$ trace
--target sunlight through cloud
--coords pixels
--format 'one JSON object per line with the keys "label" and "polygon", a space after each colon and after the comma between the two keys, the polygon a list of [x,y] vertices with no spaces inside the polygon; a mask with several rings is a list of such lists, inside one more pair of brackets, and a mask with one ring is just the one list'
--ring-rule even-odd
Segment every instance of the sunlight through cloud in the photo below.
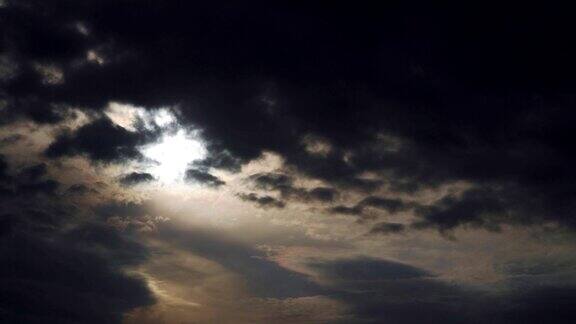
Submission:
{"label": "sunlight through cloud", "polygon": [[194,138],[184,130],[180,129],[174,133],[163,135],[159,142],[144,148],[142,152],[146,157],[155,161],[157,163],[149,171],[163,183],[173,183],[177,182],[183,178],[187,166],[191,161],[203,158],[205,154],[205,150],[201,142]]}

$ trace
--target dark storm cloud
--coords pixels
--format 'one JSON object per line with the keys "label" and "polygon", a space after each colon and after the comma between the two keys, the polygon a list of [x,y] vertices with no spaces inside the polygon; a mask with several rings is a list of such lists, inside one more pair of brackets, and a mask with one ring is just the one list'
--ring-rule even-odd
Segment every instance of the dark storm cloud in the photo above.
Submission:
{"label": "dark storm cloud", "polygon": [[[393,190],[411,192],[464,179],[483,188],[506,184],[516,185],[543,206],[540,217],[569,225],[575,200],[573,186],[576,174],[571,166],[576,159],[568,139],[573,137],[574,72],[573,19],[561,10],[519,10],[468,8],[449,9],[388,4],[381,8],[366,6],[253,2],[244,4],[163,2],[134,5],[129,1],[98,1],[74,2],[28,1],[4,9],[3,30],[9,31],[2,41],[7,54],[19,69],[2,79],[8,112],[50,122],[57,120],[58,107],[71,106],[99,110],[112,100],[148,107],[179,105],[181,122],[196,125],[205,141],[209,155],[203,165],[237,171],[242,164],[260,157],[265,150],[280,154],[288,166],[339,189],[371,192],[384,185]],[[105,148],[81,147],[73,135],[60,137],[49,151],[52,156],[83,153],[96,160],[137,157],[130,139],[120,143],[116,138],[104,138]],[[57,68],[64,75],[61,82],[46,82],[36,63]],[[330,149],[320,155],[313,152],[302,142],[306,138],[322,138]],[[91,50],[101,56],[102,64],[85,59]],[[367,171],[378,175],[377,179],[362,178]],[[86,27],[85,33],[75,27],[79,21]]]}
{"label": "dark storm cloud", "polygon": [[197,169],[188,169],[186,172],[185,177],[187,181],[196,182],[212,187],[219,187],[226,184],[226,182],[221,180],[217,177],[207,172]]}
{"label": "dark storm cloud", "polygon": [[[149,108],[177,105],[179,122],[196,127],[205,142],[209,157],[197,163],[199,170],[214,168],[238,172],[244,164],[262,157],[264,152],[277,153],[293,173],[320,180],[328,186],[311,189],[296,188],[291,177],[263,175],[254,178],[260,191],[273,191],[278,198],[266,194],[242,193],[238,197],[262,207],[284,208],[288,200],[333,202],[338,192],[350,190],[366,196],[355,205],[330,207],[333,213],[363,215],[372,209],[393,213],[414,209],[417,220],[408,227],[448,231],[464,225],[497,230],[501,224],[538,224],[553,221],[574,230],[576,201],[576,155],[571,138],[575,138],[575,23],[572,10],[518,7],[440,9],[422,5],[273,2],[121,1],[24,0],[3,2],[0,14],[0,124],[26,118],[40,124],[56,124],[68,117],[70,107],[87,110],[98,116],[111,100]],[[146,257],[140,249],[94,224],[60,232],[74,224],[74,210],[57,199],[59,185],[40,165],[13,174],[0,156],[0,263],[8,266],[0,267],[0,319],[5,322],[118,323],[125,312],[153,301],[142,280],[124,275],[120,263],[134,264]],[[420,323],[574,323],[573,286],[529,288],[498,298],[444,283],[419,268],[384,260],[360,258],[310,264],[312,268],[332,280],[338,293],[329,295],[351,305],[355,319],[361,322]],[[256,295],[278,297],[320,293],[302,278],[280,268],[253,249],[209,237],[185,234],[180,237],[183,246],[246,276]],[[44,154],[50,158],[82,155],[94,162],[110,163],[143,158],[137,148],[155,138],[142,129],[131,132],[102,117],[76,130],[59,134]],[[378,188],[407,194],[460,181],[469,183],[472,188],[421,207],[373,195]],[[150,226],[148,206],[108,204],[94,210],[104,220],[118,220],[135,230]],[[404,228],[392,223],[377,223],[371,231],[394,234]],[[194,172],[194,180],[218,184],[211,174]],[[326,150],[316,152],[306,139],[321,138]]]}
{"label": "dark storm cloud", "polygon": [[213,168],[225,170],[233,172],[240,172],[241,168],[242,162],[241,160],[233,156],[229,152],[223,151],[225,152],[212,152],[211,156],[209,156],[204,159],[198,161],[194,161],[193,164],[199,168],[204,169],[208,169]]}
{"label": "dark storm cloud", "polygon": [[47,174],[47,166],[45,163],[41,163],[33,166],[28,167],[21,171],[18,176],[21,180],[32,181],[38,181],[39,179]]}
{"label": "dark storm cloud", "polygon": [[125,313],[137,307],[153,304],[154,298],[141,278],[126,275],[123,270],[125,266],[136,265],[147,259],[147,250],[133,238],[120,234],[112,227],[86,221],[77,215],[77,207],[68,204],[55,190],[57,182],[48,178],[47,164],[39,164],[21,168],[8,168],[7,163],[0,163],[1,182],[11,190],[9,195],[0,195],[0,221],[1,261],[5,266],[0,271],[0,321],[8,323],[79,323],[120,323]]}
{"label": "dark storm cloud", "polygon": [[0,155],[0,181],[4,181],[9,178],[8,171],[9,171],[9,167],[8,163],[5,160],[5,156],[1,154]]}
{"label": "dark storm cloud", "polygon": [[148,258],[147,250],[133,237],[120,233],[110,226],[104,225],[98,220],[91,221],[80,215],[77,206],[69,204],[56,192],[57,182],[48,178],[47,164],[38,164],[20,169],[16,167],[10,168],[0,156],[0,236],[0,262],[4,265],[0,270],[0,321],[5,323],[120,323],[125,313],[137,307],[151,305],[155,300],[142,278],[125,274],[125,267],[139,264]]}
{"label": "dark storm cloud", "polygon": [[271,208],[269,207],[278,208],[285,208],[286,203],[268,195],[260,196],[254,193],[239,193],[237,196],[244,201],[252,202],[263,208]]}
{"label": "dark storm cloud", "polygon": [[61,184],[53,179],[44,179],[47,173],[47,167],[45,163],[40,164],[28,167],[21,171],[17,176],[17,180],[18,184],[16,188],[17,194],[24,195],[40,193],[50,195],[54,194]]}
{"label": "dark storm cloud", "polygon": [[133,186],[141,183],[145,183],[154,181],[155,179],[151,174],[143,172],[143,173],[136,172],[132,172],[130,173],[122,176],[119,181],[122,185],[127,186]]}
{"label": "dark storm cloud", "polygon": [[573,323],[576,319],[576,311],[574,311],[575,304],[573,297],[576,292],[576,287],[571,286],[567,287],[559,287],[550,286],[533,289],[527,293],[517,294],[511,298],[511,306],[502,314],[503,322],[532,324],[548,322],[549,323]]}
{"label": "dark storm cloud", "polygon": [[335,200],[338,195],[338,191],[336,189],[327,187],[317,187],[312,189],[308,189],[295,186],[293,177],[280,173],[257,173],[248,177],[248,180],[252,182],[255,188],[265,191],[271,191],[278,192],[284,200],[294,200],[304,202],[331,202]]}
{"label": "dark storm cloud", "polygon": [[[338,291],[332,296],[343,301],[351,306],[352,310],[353,321],[372,323],[387,321],[391,323],[420,323],[424,322],[439,323],[470,323],[483,323],[479,320],[475,322],[473,317],[465,311],[466,304],[472,302],[472,295],[460,289],[441,282],[434,279],[432,274],[412,266],[386,260],[363,257],[330,261],[311,261],[309,265],[327,277],[332,283],[331,287]],[[483,305],[482,299],[479,295],[475,300],[479,305]]]}
{"label": "dark storm cloud", "polygon": [[50,158],[56,158],[64,156],[84,155],[93,161],[109,163],[114,162],[119,162],[130,159],[141,159],[142,155],[138,149],[138,146],[152,140],[146,132],[131,132],[122,127],[115,124],[107,117],[103,117],[81,127],[72,133],[68,132],[59,135],[56,139],[45,151],[45,155]]}
{"label": "dark storm cloud", "polygon": [[331,297],[342,301],[351,306],[351,322],[366,323],[388,322],[393,323],[485,323],[510,324],[551,322],[556,323],[570,323],[576,318],[575,303],[571,297],[574,287],[562,287],[551,285],[540,287],[525,287],[521,290],[513,290],[501,295],[491,295],[471,287],[453,285],[435,278],[433,274],[413,266],[386,260],[363,257],[326,261],[312,260],[307,264],[330,282]]}
{"label": "dark storm cloud", "polygon": [[391,214],[392,214],[414,208],[419,205],[411,203],[407,203],[399,199],[394,199],[382,197],[374,196],[368,196],[353,206],[346,206],[340,205],[328,208],[329,212],[338,214],[355,215],[359,215],[363,214],[366,208],[369,207],[376,209],[383,210]]}
{"label": "dark storm cloud", "polygon": [[406,209],[410,206],[406,204],[401,200],[397,199],[392,199],[384,198],[380,197],[370,196],[361,201],[359,205],[366,207],[371,207],[385,210],[392,214]]}
{"label": "dark storm cloud", "polygon": [[[144,282],[139,278],[127,275],[120,271],[120,261],[97,251],[110,251],[109,246],[99,247],[82,237],[54,235],[41,235],[23,232],[13,232],[0,238],[0,259],[5,266],[0,270],[0,296],[0,319],[7,323],[120,323],[125,312],[139,306],[151,305],[154,300]],[[116,250],[122,254],[129,254],[131,250],[123,250],[128,246],[122,245],[122,250]]]}
{"label": "dark storm cloud", "polygon": [[371,229],[369,233],[372,234],[383,234],[383,235],[400,233],[404,231],[406,227],[404,224],[397,223],[381,222],[376,224],[371,228]]}
{"label": "dark storm cloud", "polygon": [[88,185],[82,184],[75,184],[71,186],[66,190],[67,195],[68,194],[75,195],[83,195],[91,192],[96,193],[95,189],[92,189],[87,186]]}
{"label": "dark storm cloud", "polygon": [[266,190],[282,190],[287,187],[291,187],[293,182],[292,178],[284,174],[276,173],[258,173],[253,175],[248,178],[253,181],[258,188]]}
{"label": "dark storm cloud", "polygon": [[334,201],[339,192],[332,188],[322,187],[316,187],[307,193],[310,198],[310,199],[319,201],[328,202]]}
{"label": "dark storm cloud", "polygon": [[311,261],[307,264],[314,269],[319,270],[329,279],[340,281],[352,280],[353,281],[366,281],[366,284],[371,281],[379,281],[424,278],[434,277],[427,272],[411,266],[391,261],[384,260],[365,257],[359,257],[351,259],[344,259],[326,262],[318,261]]}
{"label": "dark storm cloud", "polygon": [[362,214],[362,208],[361,208],[357,206],[350,207],[340,205],[332,207],[328,208],[328,211],[332,213],[338,214],[349,215],[358,215]]}
{"label": "dark storm cloud", "polygon": [[27,167],[16,174],[10,174],[8,164],[2,155],[0,155],[0,196],[3,196],[7,198],[27,198],[27,196],[44,195],[55,195],[60,185],[58,181],[46,177],[47,171],[46,164],[39,164]]}
{"label": "dark storm cloud", "polygon": [[[529,194],[514,186],[505,186],[503,187],[473,188],[466,191],[459,196],[449,195],[428,206],[419,206],[415,207],[416,214],[422,218],[414,223],[412,227],[419,228],[434,227],[442,231],[449,230],[462,225],[467,225],[475,227],[481,227],[489,230],[498,231],[501,224],[537,224],[546,220],[568,215],[550,215],[543,218],[547,211],[557,210],[559,212],[566,212],[554,206],[545,206],[535,193],[532,200],[526,200]],[[566,225],[573,226],[575,222],[569,218],[560,220]]]}
{"label": "dark storm cloud", "polygon": [[61,183],[51,179],[46,180],[21,184],[18,189],[20,192],[20,194],[34,194],[38,193],[47,194],[54,194],[59,187]]}

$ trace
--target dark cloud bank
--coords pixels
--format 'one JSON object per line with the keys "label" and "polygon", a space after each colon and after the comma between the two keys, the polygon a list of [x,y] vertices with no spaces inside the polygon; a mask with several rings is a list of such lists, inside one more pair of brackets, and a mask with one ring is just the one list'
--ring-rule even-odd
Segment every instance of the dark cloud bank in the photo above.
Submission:
{"label": "dark cloud bank", "polygon": [[[234,3],[189,4],[179,1],[137,4],[127,1],[58,1],[17,1],[3,9],[3,55],[14,69],[5,71],[2,79],[6,120],[26,116],[40,123],[54,123],[69,106],[99,111],[111,100],[149,107],[176,105],[181,109],[180,121],[196,125],[208,143],[209,157],[200,163],[204,167],[237,170],[241,164],[260,157],[264,150],[278,153],[300,173],[342,188],[369,192],[383,186],[398,192],[408,192],[462,180],[472,182],[488,204],[502,195],[513,196],[499,202],[510,216],[498,222],[527,223],[550,221],[573,227],[571,211],[573,207],[574,157],[569,139],[573,136],[572,55],[570,27],[572,20],[560,11],[457,8],[403,7],[391,4],[381,8],[320,4],[304,6],[288,3]],[[141,157],[135,148],[146,140],[101,118],[71,134],[62,134],[45,152],[50,157],[83,154],[96,161],[108,162]],[[449,209],[469,202],[463,201],[445,207],[444,213],[459,219],[444,221],[435,212],[422,214],[422,223],[442,227],[486,223],[486,213],[450,213]],[[319,138],[331,148],[322,154],[313,154],[307,149],[306,138]],[[63,75],[61,82],[46,82],[36,66],[49,66]],[[517,203],[529,196],[534,204],[528,217]],[[188,176],[218,187],[219,183],[195,171]],[[320,200],[331,200],[331,193],[315,192]],[[365,172],[377,172],[379,179],[361,178]]]}
{"label": "dark cloud bank", "polygon": [[[3,124],[26,118],[40,124],[55,124],[67,117],[74,106],[100,117],[74,131],[62,131],[44,153],[47,158],[81,155],[98,164],[142,159],[137,147],[155,139],[156,133],[127,131],[100,114],[111,100],[146,107],[177,106],[181,123],[198,128],[207,144],[208,157],[186,173],[187,179],[215,187],[224,185],[209,169],[234,171],[268,151],[278,153],[294,173],[323,181],[328,186],[311,189],[298,188],[287,174],[256,174],[250,179],[258,190],[274,193],[239,193],[239,198],[266,207],[282,208],[290,201],[333,203],[341,191],[350,190],[366,196],[357,205],[327,207],[328,212],[361,216],[369,207],[391,213],[412,210],[418,216],[410,228],[436,228],[443,232],[463,225],[496,229],[503,224],[541,224],[549,221],[574,230],[576,158],[571,140],[575,136],[574,21],[570,10],[538,8],[432,8],[412,4],[407,8],[393,4],[378,8],[363,4],[268,2],[102,1],[6,1],[1,6],[0,117]],[[140,280],[123,275],[117,260],[102,255],[91,245],[108,244],[80,233],[82,229],[61,230],[70,212],[36,210],[30,202],[45,202],[59,191],[59,183],[46,177],[45,166],[39,165],[9,175],[7,164],[0,159],[0,194],[2,201],[2,265],[2,279],[0,316],[12,322],[115,322],[127,310],[153,301]],[[354,306],[361,320],[378,322],[381,316],[393,323],[417,323],[437,315],[440,322],[452,322],[471,306],[471,313],[490,322],[478,297],[430,280],[418,269],[360,260],[398,280],[377,291],[355,291],[337,296]],[[493,315],[497,321],[531,323],[573,321],[572,304],[573,288],[544,288],[513,296],[508,312]],[[397,193],[412,193],[427,188],[435,188],[457,181],[468,181],[472,188],[460,195],[447,196],[428,206],[413,205],[391,198],[371,195],[381,187]],[[318,265],[314,267],[337,279],[338,285],[357,287],[361,282],[349,282],[352,265]],[[421,292],[419,301],[390,301],[386,290],[406,294],[405,279]],[[371,232],[391,234],[406,230],[402,224],[377,223]],[[130,174],[119,181],[128,185],[150,180],[146,174]],[[326,148],[322,151],[314,150],[308,139],[318,139]],[[79,186],[70,192],[87,192]],[[118,247],[105,247],[113,253]]]}
{"label": "dark cloud bank", "polygon": [[[66,202],[59,190],[60,184],[46,176],[46,164],[30,166],[16,173],[10,171],[4,158],[0,155],[0,264],[0,322],[7,323],[119,323],[126,312],[138,307],[154,304],[154,297],[141,277],[126,275],[123,269],[141,263],[149,257],[146,248],[128,235],[122,235],[115,229],[96,219],[83,221],[76,207]],[[91,191],[85,186],[68,188],[67,193],[81,194]]]}
{"label": "dark cloud bank", "polygon": [[494,295],[472,288],[465,288],[436,280],[433,275],[415,267],[391,261],[362,257],[351,259],[342,259],[329,262],[310,261],[309,266],[319,271],[331,281],[332,296],[345,302],[352,306],[355,318],[349,322],[358,323],[497,323],[570,323],[576,320],[576,315],[571,308],[574,306],[572,299],[575,288],[562,286],[516,290],[505,295]]}

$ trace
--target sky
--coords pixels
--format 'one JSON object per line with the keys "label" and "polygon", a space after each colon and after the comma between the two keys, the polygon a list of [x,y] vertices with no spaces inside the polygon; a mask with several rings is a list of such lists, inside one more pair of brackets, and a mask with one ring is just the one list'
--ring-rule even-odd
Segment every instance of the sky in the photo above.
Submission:
{"label": "sky", "polygon": [[428,3],[307,1],[0,0],[0,323],[120,323],[131,324],[234,323],[373,323],[396,324],[429,323],[488,323],[501,324],[576,323],[576,170],[576,155],[571,138],[576,138],[575,22],[569,9],[549,6],[433,6]]}

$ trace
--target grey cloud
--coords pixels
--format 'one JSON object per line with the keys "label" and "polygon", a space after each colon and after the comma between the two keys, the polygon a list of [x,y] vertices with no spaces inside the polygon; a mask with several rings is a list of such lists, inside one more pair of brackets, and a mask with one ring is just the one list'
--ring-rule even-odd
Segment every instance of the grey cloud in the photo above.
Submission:
{"label": "grey cloud", "polygon": [[74,195],[84,195],[88,193],[97,193],[96,189],[90,188],[84,184],[74,184],[69,187],[66,191],[67,194]]}
{"label": "grey cloud", "polygon": [[122,185],[127,186],[133,186],[141,183],[145,183],[154,181],[155,179],[152,175],[148,173],[132,172],[130,173],[122,176],[119,181]]}
{"label": "grey cloud", "polygon": [[237,196],[242,200],[252,202],[263,208],[271,208],[269,207],[278,208],[284,208],[286,203],[275,198],[267,195],[263,196],[259,196],[254,193],[239,193]]}
{"label": "grey cloud", "polygon": [[[2,29],[7,31],[2,43],[10,57],[3,60],[17,67],[2,82],[2,95],[6,98],[3,119],[28,118],[40,123],[56,123],[62,120],[64,107],[79,107],[89,112],[100,111],[112,100],[148,107],[179,106],[181,123],[196,126],[206,142],[208,157],[199,164],[235,171],[269,151],[280,155],[287,166],[339,190],[352,190],[370,193],[383,186],[405,192],[437,187],[455,181],[467,181],[479,186],[513,184],[524,189],[524,200],[537,199],[543,208],[532,216],[572,228],[574,170],[571,150],[573,97],[562,89],[572,89],[574,66],[570,55],[575,50],[564,46],[573,22],[560,10],[549,15],[535,12],[545,23],[535,26],[531,17],[512,10],[458,10],[458,15],[431,7],[415,12],[412,7],[387,5],[387,11],[371,7],[332,6],[329,10],[317,5],[303,7],[257,2],[252,6],[189,3],[145,4],[135,16],[130,2],[90,1],[82,5],[68,0],[56,6],[54,1],[23,0],[22,4],[8,6],[3,10]],[[46,153],[52,157],[82,154],[96,161],[112,162],[138,158],[133,137],[101,121],[79,134],[62,134]],[[325,155],[310,154],[301,140],[310,136],[323,139],[332,147]],[[46,83],[38,64],[61,71],[64,82]],[[91,145],[89,130],[95,127],[117,135],[101,138],[106,145]],[[85,53],[99,48],[108,63],[89,64]],[[73,28],[79,20],[90,27],[88,35]],[[140,26],[142,20],[160,22],[153,27]],[[300,21],[298,27],[286,28],[286,21]],[[491,28],[485,28],[486,17],[493,17]],[[366,173],[376,174],[374,179],[361,178]],[[341,51],[342,45],[354,51]],[[353,23],[342,24],[344,18]]]}
{"label": "grey cloud", "polygon": [[327,261],[311,260],[308,265],[327,279],[332,292],[331,296],[346,303],[351,306],[350,322],[367,323],[379,323],[383,321],[411,324],[427,322],[436,323],[494,323],[498,324],[543,323],[571,323],[576,317],[574,309],[574,301],[570,296],[574,291],[574,286],[562,287],[553,285],[525,287],[497,295],[487,293],[470,286],[452,284],[438,279],[431,273],[409,265],[386,260],[363,257]]}
{"label": "grey cloud", "polygon": [[273,191],[279,193],[284,200],[290,200],[304,202],[325,202],[323,203],[333,202],[337,197],[339,193],[336,189],[328,187],[318,187],[310,189],[295,186],[293,177],[280,173],[257,173],[248,177],[248,180],[253,183],[255,188],[265,191]]}
{"label": "grey cloud", "polygon": [[187,181],[196,182],[212,187],[218,187],[222,186],[226,184],[226,182],[221,180],[217,177],[209,173],[199,169],[188,169],[186,172],[185,177]]}
{"label": "grey cloud", "polygon": [[372,196],[368,196],[353,206],[346,206],[340,205],[332,207],[327,209],[330,213],[350,215],[362,215],[367,207],[369,207],[384,210],[391,214],[407,210],[418,207],[418,205],[416,204],[404,202],[403,200],[399,199],[394,199],[382,197]]}
{"label": "grey cloud", "polygon": [[0,280],[1,284],[0,319],[7,323],[103,323],[120,323],[124,313],[137,307],[153,304],[154,299],[141,278],[125,275],[119,265],[110,262],[118,262],[92,250],[87,250],[82,247],[82,238],[66,238],[55,236],[43,238],[14,232],[13,235],[1,237],[0,257],[2,263],[11,265],[0,270]]}
{"label": "grey cloud", "polygon": [[50,158],[57,158],[65,156],[85,155],[92,161],[97,162],[110,163],[121,162],[126,160],[141,159],[142,155],[138,149],[139,146],[152,141],[157,137],[157,134],[144,130],[133,132],[127,130],[120,126],[116,125],[107,117],[103,117],[81,127],[73,133],[66,132],[59,135],[56,139],[45,151],[45,155]]}
{"label": "grey cloud", "polygon": [[[12,195],[0,197],[0,262],[7,266],[0,268],[0,321],[10,323],[121,323],[124,314],[138,307],[152,305],[156,300],[141,277],[125,274],[125,267],[140,264],[148,257],[147,249],[134,238],[118,232],[112,227],[101,224],[98,220],[86,221],[85,215],[80,217],[78,208],[52,196],[30,195],[30,184],[20,184]],[[43,182],[41,168],[26,169],[20,180],[33,181],[34,186]]]}
{"label": "grey cloud", "polygon": [[371,229],[369,233],[372,234],[381,234],[386,235],[391,234],[395,234],[403,232],[406,228],[405,224],[395,223],[385,222],[382,222],[375,224]]}
{"label": "grey cloud", "polygon": [[353,215],[358,215],[362,214],[362,208],[355,206],[351,207],[339,205],[332,207],[328,208],[328,212],[336,214]]}

